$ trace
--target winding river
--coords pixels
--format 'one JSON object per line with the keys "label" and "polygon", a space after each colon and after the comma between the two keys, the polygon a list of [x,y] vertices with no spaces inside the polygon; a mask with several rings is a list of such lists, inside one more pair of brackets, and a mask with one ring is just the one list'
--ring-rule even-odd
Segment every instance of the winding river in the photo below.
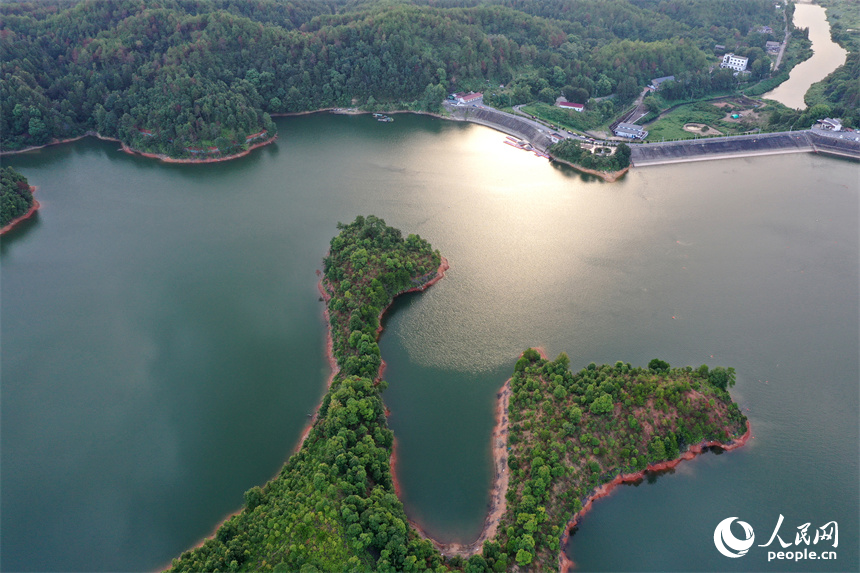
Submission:
{"label": "winding river", "polygon": [[770,92],[766,93],[761,97],[778,101],[791,108],[806,109],[804,97],[811,85],[822,80],[846,61],[847,51],[833,41],[830,36],[830,27],[826,17],[825,8],[807,1],[796,3],[794,18],[795,25],[799,28],[809,28],[809,38],[812,43],[813,57],[795,66],[790,72],[789,79]]}

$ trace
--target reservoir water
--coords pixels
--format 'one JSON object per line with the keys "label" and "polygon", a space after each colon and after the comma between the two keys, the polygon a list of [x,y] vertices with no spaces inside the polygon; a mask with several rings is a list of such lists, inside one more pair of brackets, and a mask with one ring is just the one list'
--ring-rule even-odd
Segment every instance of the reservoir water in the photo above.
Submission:
{"label": "reservoir water", "polygon": [[[858,164],[810,154],[716,161],[637,169],[609,185],[502,144],[505,136],[486,128],[405,114],[384,125],[366,116],[319,115],[279,120],[281,140],[239,161],[201,166],[166,165],[120,153],[115,144],[91,139],[4,159],[38,185],[39,215],[2,239],[0,455],[2,568],[8,571],[136,571],[157,569],[213,531],[219,520],[242,505],[242,492],[276,474],[322,395],[328,371],[316,273],[338,222],[372,212],[402,230],[429,239],[452,263],[448,276],[426,292],[400,299],[386,318],[381,344],[390,386],[385,395],[399,446],[399,471],[407,513],[440,539],[471,541],[481,528],[491,480],[489,441],[495,396],[523,348],[541,345],[552,356],[567,351],[574,367],[619,360],[642,366],[656,356],[677,365],[735,366],[739,376],[733,395],[752,421],[755,437],[745,448],[722,455],[706,454],[649,483],[621,488],[587,515],[569,548],[580,570],[856,570],[858,566],[858,401],[860,317]],[[838,561],[766,562],[767,548],[754,547],[742,560],[722,557],[712,543],[716,524],[733,515],[753,526],[758,544],[765,544],[782,513],[781,539],[793,541],[798,526],[839,522]]]}
{"label": "reservoir water", "polygon": [[806,109],[804,97],[811,85],[822,80],[837,68],[845,63],[847,51],[833,41],[830,36],[830,27],[826,17],[825,7],[807,2],[797,2],[795,8],[794,23],[797,28],[809,28],[809,38],[812,43],[813,56],[793,68],[789,75],[789,79],[761,97],[778,101],[791,108]]}

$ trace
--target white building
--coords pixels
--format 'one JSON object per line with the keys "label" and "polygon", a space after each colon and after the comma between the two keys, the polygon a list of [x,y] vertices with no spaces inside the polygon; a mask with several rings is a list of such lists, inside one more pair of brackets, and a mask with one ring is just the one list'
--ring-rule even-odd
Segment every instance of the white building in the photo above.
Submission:
{"label": "white building", "polygon": [[616,136],[632,139],[644,139],[649,133],[636,124],[624,123],[623,122],[618,124],[614,131]]}
{"label": "white building", "polygon": [[740,72],[745,71],[747,67],[748,61],[748,57],[737,56],[731,53],[726,53],[723,57],[722,63],[720,65],[721,68],[728,68]]}
{"label": "white building", "polygon": [[829,118],[825,118],[817,121],[813,128],[821,129],[831,131],[842,131],[842,125],[840,119]]}

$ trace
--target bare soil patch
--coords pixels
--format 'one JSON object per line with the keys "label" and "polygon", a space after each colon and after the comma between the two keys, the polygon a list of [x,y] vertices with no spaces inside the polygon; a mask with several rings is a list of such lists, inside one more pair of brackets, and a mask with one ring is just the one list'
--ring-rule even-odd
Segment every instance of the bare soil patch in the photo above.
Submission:
{"label": "bare soil patch", "polygon": [[724,133],[706,124],[700,123],[686,123],[683,127],[684,130],[689,132],[694,133],[705,135],[724,135]]}

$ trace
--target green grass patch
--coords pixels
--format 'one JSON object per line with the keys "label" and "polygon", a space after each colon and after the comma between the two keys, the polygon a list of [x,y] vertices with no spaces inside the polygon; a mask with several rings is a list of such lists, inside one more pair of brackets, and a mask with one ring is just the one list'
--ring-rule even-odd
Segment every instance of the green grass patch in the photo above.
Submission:
{"label": "green grass patch", "polygon": [[647,127],[649,132],[648,141],[656,141],[678,139],[693,139],[699,135],[684,130],[683,126],[688,123],[703,123],[726,133],[723,125],[717,125],[726,112],[708,102],[698,102],[680,106],[669,112],[663,117]]}
{"label": "green grass patch", "polygon": [[586,110],[582,112],[578,112],[549,105],[545,103],[536,103],[525,106],[521,108],[523,112],[537,117],[552,124],[556,125],[569,130],[584,131],[606,127],[607,118],[599,112]]}

